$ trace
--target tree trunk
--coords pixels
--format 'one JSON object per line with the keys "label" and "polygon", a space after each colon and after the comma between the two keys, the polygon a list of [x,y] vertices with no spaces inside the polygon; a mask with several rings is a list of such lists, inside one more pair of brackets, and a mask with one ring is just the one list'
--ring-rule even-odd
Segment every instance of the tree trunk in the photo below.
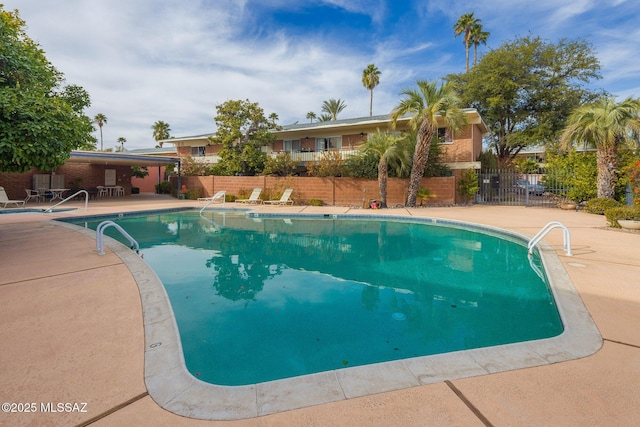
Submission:
{"label": "tree trunk", "polygon": [[386,161],[383,156],[380,160],[378,167],[378,177],[380,197],[380,208],[387,208],[387,193],[388,171],[388,166]]}
{"label": "tree trunk", "polygon": [[597,168],[598,172],[597,181],[597,198],[615,198],[615,185],[617,178],[617,145],[612,145],[610,146],[604,145],[597,148]]}
{"label": "tree trunk", "polygon": [[373,94],[373,89],[370,89],[370,117],[372,117],[372,110]]}
{"label": "tree trunk", "polygon": [[424,119],[418,131],[417,139],[409,181],[408,188],[408,192],[406,205],[409,207],[415,207],[417,194],[428,158],[430,145],[433,137],[434,132],[430,120]]}

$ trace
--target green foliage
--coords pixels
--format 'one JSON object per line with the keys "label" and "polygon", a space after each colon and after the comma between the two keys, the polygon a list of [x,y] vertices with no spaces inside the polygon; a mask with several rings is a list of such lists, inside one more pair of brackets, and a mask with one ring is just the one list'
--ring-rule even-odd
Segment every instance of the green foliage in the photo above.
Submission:
{"label": "green foliage", "polygon": [[577,106],[594,99],[596,95],[583,86],[599,76],[600,65],[590,44],[583,40],[561,40],[555,44],[536,37],[529,36],[504,43],[499,47],[487,53],[470,72],[448,76],[449,81],[455,84],[460,93],[463,105],[476,108],[490,129],[490,142],[501,161],[512,158],[523,148],[533,144],[557,139],[564,128],[569,114]]}
{"label": "green foliage", "polygon": [[[170,125],[163,121],[157,121],[150,127],[153,131],[153,137],[155,141],[157,141],[171,138],[170,134],[171,130]],[[160,143],[159,147],[163,146]]]}
{"label": "green foliage", "polygon": [[596,158],[593,153],[578,153],[574,150],[570,152],[558,154],[548,153],[546,161],[547,165],[547,172],[541,181],[546,188],[566,188],[567,190],[560,193],[559,195],[575,202],[579,202],[595,198],[597,194],[597,173]]}
{"label": "green foliage", "polygon": [[236,198],[236,196],[232,194],[225,194],[225,202],[235,202]]}
{"label": "green foliage", "polygon": [[[347,106],[343,100],[339,99],[330,99],[324,101],[320,110],[330,116],[331,120],[337,120],[338,114],[344,110]],[[322,115],[321,118],[325,118],[325,115]],[[319,121],[324,121],[323,119]]]}
{"label": "green foliage", "polygon": [[309,163],[307,167],[309,176],[322,177],[332,177],[343,176],[346,170],[345,162],[340,151],[336,150],[330,150],[322,153],[320,159],[316,162]]}
{"label": "green foliage", "polygon": [[609,198],[593,198],[595,199],[588,200],[585,204],[584,210],[588,213],[600,215],[604,215],[606,210],[611,208],[620,207],[621,203],[613,199]]}
{"label": "green foliage", "polygon": [[33,167],[43,171],[54,170],[66,162],[72,150],[80,148],[92,148],[95,140],[90,134],[94,130],[91,121],[82,111],[91,104],[88,93],[79,86],[71,85],[63,87],[64,77],[46,58],[43,52],[35,42],[28,37],[25,31],[26,23],[19,17],[18,12],[7,12],[0,4],[0,171],[11,172],[23,172]]}
{"label": "green foliage", "polygon": [[309,204],[312,206],[323,206],[323,200],[314,198],[309,200]]}
{"label": "green foliage", "polygon": [[157,194],[171,194],[172,190],[172,187],[170,181],[161,181],[160,183],[156,184],[155,185],[155,189]]}
{"label": "green foliage", "polygon": [[[378,157],[373,153],[360,151],[353,155],[348,157],[345,161],[345,176],[356,178],[376,179],[378,172]],[[390,170],[390,176],[392,176],[392,172]]]}
{"label": "green foliage", "polygon": [[491,171],[495,170],[499,168],[499,163],[497,155],[492,151],[483,150],[478,157],[478,159],[481,163],[481,170],[485,172],[487,171]]}
{"label": "green foliage", "polygon": [[186,176],[202,176],[206,175],[207,168],[207,164],[197,161],[193,158],[189,156],[181,157],[181,167],[180,171],[181,175]]}
{"label": "green foliage", "polygon": [[283,153],[279,153],[274,157],[268,157],[265,163],[264,168],[262,174],[267,175],[288,176],[292,175],[296,172],[297,168],[297,163],[292,158],[290,152],[285,152]]}
{"label": "green foliage", "polygon": [[472,169],[468,169],[462,173],[461,177],[458,183],[458,190],[462,196],[465,204],[468,204],[479,190],[479,186],[478,177],[477,173]]}
{"label": "green foliage", "polygon": [[143,178],[149,175],[148,168],[146,167],[132,166],[131,169],[131,175],[132,177]]}
{"label": "green foliage", "polygon": [[256,103],[252,103],[248,100],[230,100],[216,107],[217,113],[215,120],[217,127],[216,133],[211,142],[224,146],[219,153],[220,161],[217,168],[221,175],[256,175],[262,173],[268,156],[260,148],[270,145],[276,138],[271,131],[279,128],[276,123],[277,115],[271,114],[268,119],[264,114],[264,110]]}
{"label": "green foliage", "polygon": [[539,167],[538,163],[534,159],[526,158],[519,158],[514,161],[514,165],[516,170],[522,174],[533,173],[537,172]]}
{"label": "green foliage", "polygon": [[611,208],[605,210],[605,216],[608,221],[609,226],[616,228],[621,228],[617,220],[629,220],[640,221],[640,207],[636,206],[623,206],[619,207],[615,207]]}
{"label": "green foliage", "polygon": [[186,198],[192,200],[196,200],[200,198],[204,197],[204,189],[201,187],[192,187],[194,188],[189,188],[186,193]]}
{"label": "green foliage", "polygon": [[418,191],[416,196],[418,201],[420,201],[420,206],[422,206],[424,201],[429,199],[430,198],[436,197],[436,195],[429,189],[424,187],[420,187]]}

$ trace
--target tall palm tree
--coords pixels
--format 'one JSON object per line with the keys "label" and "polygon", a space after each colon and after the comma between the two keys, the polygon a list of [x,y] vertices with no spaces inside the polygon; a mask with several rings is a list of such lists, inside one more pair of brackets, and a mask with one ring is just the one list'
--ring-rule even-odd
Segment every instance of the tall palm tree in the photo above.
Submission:
{"label": "tall palm tree", "polygon": [[312,123],[314,119],[317,119],[317,115],[313,112],[308,112],[306,116],[306,118],[310,120],[310,123]]}
{"label": "tall palm tree", "polygon": [[466,14],[463,14],[454,25],[454,32],[456,36],[463,34],[463,40],[465,45],[466,59],[466,70],[468,73],[469,67],[469,51],[471,36],[471,30],[473,26],[479,24],[480,19],[474,17],[474,12]]}
{"label": "tall palm tree", "polygon": [[418,80],[416,89],[407,89],[401,92],[404,97],[391,113],[392,124],[395,128],[398,119],[408,114],[413,114],[408,123],[412,129],[417,131],[417,138],[409,180],[407,200],[407,206],[416,207],[416,196],[420,186],[420,182],[423,176],[432,140],[437,131],[439,119],[444,126],[456,131],[467,122],[463,111],[458,107],[459,99],[452,85],[446,82],[439,85],[437,81],[430,81]]}
{"label": "tall palm tree", "polygon": [[325,113],[323,114],[322,114],[317,118],[318,122],[328,122],[333,120],[333,116],[331,114]]}
{"label": "tall palm tree", "polygon": [[640,130],[640,99],[628,98],[618,103],[611,97],[603,97],[596,102],[576,108],[569,117],[567,126],[562,133],[561,140],[566,147],[574,143],[595,145],[597,152],[597,196],[603,198],[614,198],[618,161],[618,147],[624,144],[633,143],[633,133]]}
{"label": "tall palm tree", "polygon": [[347,105],[340,99],[330,99],[327,101],[325,100],[322,105],[322,112],[324,112],[331,115],[332,120],[336,121],[339,113],[345,109]]}
{"label": "tall palm tree", "polygon": [[481,44],[486,45],[488,37],[489,37],[491,33],[483,31],[483,28],[481,24],[476,24],[471,28],[470,37],[470,42],[473,46],[474,51],[473,52],[473,65],[475,66],[477,63],[477,47]]}
{"label": "tall palm tree", "polygon": [[378,169],[378,179],[380,198],[380,208],[387,208],[387,187],[389,168],[389,162],[396,157],[398,140],[393,136],[386,133],[382,133],[378,130],[377,132],[369,135],[366,142],[361,147],[365,153],[371,153],[379,158]]}
{"label": "tall palm tree", "polygon": [[171,129],[169,124],[163,121],[156,121],[151,127],[153,131],[153,136],[156,142],[158,142],[160,148],[162,148],[162,144],[159,140],[170,139],[170,133]]}
{"label": "tall palm tree", "polygon": [[372,112],[373,92],[374,88],[379,84],[381,72],[374,64],[370,64],[363,70],[362,81],[364,87],[370,91],[370,117],[372,116]]}
{"label": "tall palm tree", "polygon": [[102,129],[103,125],[107,123],[107,118],[104,114],[100,113],[97,113],[94,118],[94,122],[99,126],[100,132],[100,138],[101,146],[100,151],[103,151],[103,136]]}
{"label": "tall palm tree", "polygon": [[124,143],[127,142],[126,138],[122,137],[119,137],[117,140],[117,142],[121,144],[119,152],[120,151],[124,151]]}

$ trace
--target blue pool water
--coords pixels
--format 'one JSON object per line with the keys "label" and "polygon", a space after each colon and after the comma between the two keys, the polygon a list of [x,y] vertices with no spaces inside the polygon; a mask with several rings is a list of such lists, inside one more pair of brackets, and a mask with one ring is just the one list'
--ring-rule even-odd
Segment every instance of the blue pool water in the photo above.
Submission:
{"label": "blue pool water", "polygon": [[[220,385],[244,385],[341,368],[551,337],[564,330],[548,284],[530,267],[525,244],[512,237],[501,238],[488,231],[397,220],[313,218],[247,218],[244,213],[213,211],[183,211],[91,220],[71,221],[92,228],[105,219],[113,219],[138,241],[145,261],[155,270],[167,290],[178,326],[188,370],[201,380]],[[113,229],[106,230],[111,237],[120,238]],[[532,260],[540,271],[540,259]]]}

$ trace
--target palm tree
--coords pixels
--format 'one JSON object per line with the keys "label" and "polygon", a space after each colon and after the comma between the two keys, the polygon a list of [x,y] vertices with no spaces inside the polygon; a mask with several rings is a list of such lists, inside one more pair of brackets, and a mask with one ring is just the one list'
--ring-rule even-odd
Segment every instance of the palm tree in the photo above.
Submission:
{"label": "palm tree", "polygon": [[479,24],[480,20],[474,17],[474,12],[466,14],[463,14],[454,25],[454,32],[456,36],[463,34],[463,40],[465,45],[466,59],[466,70],[468,73],[469,67],[469,51],[471,36],[471,30],[475,25]]}
{"label": "palm tree", "polygon": [[363,71],[362,80],[363,86],[370,91],[370,116],[372,116],[372,112],[373,92],[374,88],[379,84],[381,72],[374,64],[369,64]]}
{"label": "palm tree", "polygon": [[127,141],[126,138],[123,137],[119,137],[117,140],[117,142],[121,144],[119,152],[120,151],[124,151],[124,143]]}
{"label": "palm tree", "polygon": [[378,178],[380,197],[380,208],[387,208],[387,186],[389,167],[389,161],[396,157],[397,147],[398,140],[390,134],[382,133],[378,130],[377,132],[369,135],[366,142],[361,147],[365,153],[371,153],[379,158],[378,169]]}
{"label": "palm tree", "polygon": [[562,133],[561,140],[566,147],[574,143],[595,145],[597,152],[597,197],[602,198],[614,198],[618,161],[617,148],[624,144],[633,143],[633,133],[640,130],[640,99],[634,99],[630,97],[618,103],[612,97],[602,97],[601,99],[591,104],[581,106],[574,110],[569,117],[567,126]]}
{"label": "palm tree", "polygon": [[331,115],[333,121],[337,120],[337,115],[346,108],[347,105],[340,99],[330,99],[327,101],[325,100],[322,105],[322,111],[326,113]]}
{"label": "palm tree", "polygon": [[156,121],[151,128],[153,131],[153,136],[156,142],[158,142],[160,149],[162,146],[161,140],[168,139],[171,137],[170,134],[171,129],[169,124],[163,121]]}
{"label": "palm tree", "polygon": [[483,31],[483,28],[481,24],[476,24],[471,28],[470,37],[470,41],[473,46],[474,50],[473,55],[473,65],[475,66],[477,63],[477,47],[481,44],[486,45],[488,37],[489,37],[491,33]]}
{"label": "palm tree", "polygon": [[439,85],[437,81],[430,81],[418,80],[416,89],[407,89],[401,92],[404,97],[391,113],[392,124],[395,128],[398,119],[409,113],[413,114],[409,121],[409,125],[412,129],[417,131],[417,137],[409,179],[407,202],[407,206],[416,207],[416,196],[420,186],[420,182],[423,176],[432,140],[437,131],[439,119],[448,127],[455,132],[467,121],[463,111],[458,107],[459,99],[452,85],[447,82]]}
{"label": "palm tree", "polygon": [[104,114],[100,113],[97,113],[94,118],[94,122],[99,126],[100,132],[100,137],[101,147],[100,151],[103,151],[103,136],[102,129],[103,125],[107,123],[107,118]]}
{"label": "palm tree", "polygon": [[306,116],[307,119],[310,119],[310,123],[312,123],[314,119],[317,119],[317,115],[313,112],[308,112]]}
{"label": "palm tree", "polygon": [[323,114],[322,114],[317,118],[318,122],[328,122],[333,120],[333,118],[331,114],[325,113]]}

